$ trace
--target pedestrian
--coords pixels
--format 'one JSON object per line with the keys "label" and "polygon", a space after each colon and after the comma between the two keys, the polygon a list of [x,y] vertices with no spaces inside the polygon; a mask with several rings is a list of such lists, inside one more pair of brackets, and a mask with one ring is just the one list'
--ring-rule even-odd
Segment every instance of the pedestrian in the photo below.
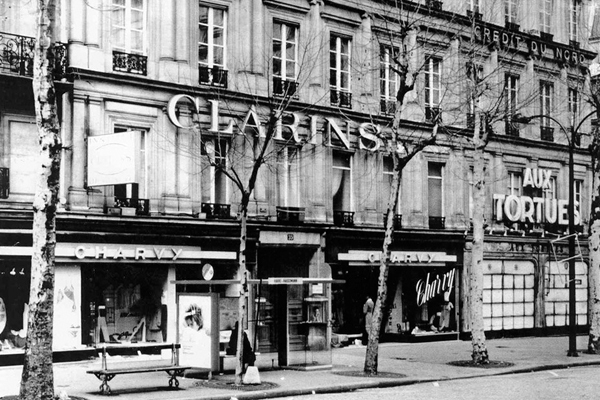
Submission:
{"label": "pedestrian", "polygon": [[374,303],[370,296],[366,295],[366,300],[363,306],[364,323],[362,339],[362,344],[367,345],[369,337],[369,332],[372,322],[372,318],[374,307]]}
{"label": "pedestrian", "polygon": [[[251,346],[247,335],[245,331],[243,331],[243,372],[244,374],[248,366],[254,366],[256,356]],[[238,322],[236,321],[230,337],[230,339],[226,354],[231,355],[236,355],[237,350]]]}

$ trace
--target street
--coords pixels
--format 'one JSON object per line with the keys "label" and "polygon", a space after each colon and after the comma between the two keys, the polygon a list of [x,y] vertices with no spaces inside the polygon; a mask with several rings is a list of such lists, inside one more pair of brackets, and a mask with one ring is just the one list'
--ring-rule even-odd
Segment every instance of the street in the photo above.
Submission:
{"label": "street", "polygon": [[559,399],[598,399],[597,377],[600,372],[600,366],[550,370],[530,373],[435,382],[379,389],[367,389],[346,393],[323,394],[289,397],[284,399],[291,400],[359,400],[365,399],[384,400],[401,398],[415,400],[475,400],[542,399],[546,400]]}

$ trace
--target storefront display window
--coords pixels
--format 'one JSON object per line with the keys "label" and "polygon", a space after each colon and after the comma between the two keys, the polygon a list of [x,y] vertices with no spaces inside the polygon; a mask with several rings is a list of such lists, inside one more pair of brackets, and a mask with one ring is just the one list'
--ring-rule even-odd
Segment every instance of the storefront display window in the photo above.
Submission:
{"label": "storefront display window", "polygon": [[0,260],[0,350],[5,351],[16,349],[22,349],[25,344],[27,321],[30,273],[29,275],[29,266],[24,262],[15,262],[7,260]]}

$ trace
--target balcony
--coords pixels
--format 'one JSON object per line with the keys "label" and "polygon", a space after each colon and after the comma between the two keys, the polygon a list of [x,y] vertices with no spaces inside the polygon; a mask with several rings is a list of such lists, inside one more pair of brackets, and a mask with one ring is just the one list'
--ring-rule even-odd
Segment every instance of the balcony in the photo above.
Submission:
{"label": "balcony", "polygon": [[9,197],[10,191],[10,179],[9,168],[0,168],[0,199],[6,199]]}
{"label": "balcony", "polygon": [[342,108],[352,108],[352,94],[348,92],[332,89],[330,91],[330,97],[331,105],[336,105]]}
{"label": "balcony", "polygon": [[540,32],[540,38],[544,41],[549,42],[553,42],[553,34],[552,34],[545,32],[541,31],[543,32]]}
{"label": "balcony", "polygon": [[505,125],[505,133],[507,136],[518,137],[519,137],[519,129],[511,120],[507,119]]}
{"label": "balcony", "polygon": [[434,122],[440,122],[442,121],[441,114],[441,109],[438,107],[434,107],[426,106],[425,109],[425,116],[427,121]]}
{"label": "balcony", "polygon": [[203,85],[209,85],[217,87],[227,88],[228,76],[228,71],[218,66],[209,67],[200,65],[199,68],[199,83]]}
{"label": "balcony", "polygon": [[510,31],[517,32],[519,32],[520,29],[520,25],[516,23],[508,21],[509,20],[505,19],[505,28]]}
{"label": "balcony", "polygon": [[380,101],[381,114],[382,113],[386,115],[394,115],[396,110],[396,100],[382,99]]}
{"label": "balcony", "polygon": [[138,54],[132,54],[119,51],[113,51],[113,71],[122,72],[138,75],[147,75],[147,56],[142,55]]}
{"label": "balcony", "polygon": [[205,214],[207,219],[231,219],[231,204],[207,203],[201,203],[201,212]]}
{"label": "balcony", "polygon": [[[393,224],[393,228],[394,230],[398,230],[402,229],[402,214],[395,214],[394,217]],[[383,222],[384,228],[386,227],[387,215],[387,213],[384,213],[383,218]]]}
{"label": "balcony", "polygon": [[475,115],[472,113],[467,113],[466,116],[466,122],[467,128],[472,129],[476,128],[475,127]]}
{"label": "balcony", "polygon": [[580,47],[580,42],[575,40],[570,40],[569,43],[570,46],[576,49],[579,49]]}
{"label": "balcony", "polygon": [[334,224],[335,226],[346,227],[350,227],[354,226],[354,216],[355,212],[343,211],[334,211]]}
{"label": "balcony", "polygon": [[541,140],[544,141],[553,142],[554,140],[554,128],[552,127],[541,126],[540,128]]}
{"label": "balcony", "polygon": [[284,80],[279,77],[273,77],[273,94],[277,96],[294,97],[296,93],[297,89],[297,82],[289,80]]}
{"label": "balcony", "polygon": [[[4,73],[30,77],[33,76],[33,64],[34,50],[36,42],[35,38],[10,34],[8,33],[0,32],[0,73]],[[54,69],[53,73],[54,79],[59,80],[66,77],[67,59],[66,45],[57,42],[54,49],[55,53]]]}
{"label": "balcony", "polygon": [[149,215],[149,199],[127,198],[119,197],[115,197],[114,202],[114,206],[122,209],[127,208],[131,208],[135,210],[135,215]]}
{"label": "balcony", "polygon": [[429,219],[429,228],[432,229],[445,229],[445,217],[434,216],[430,216]]}
{"label": "balcony", "polygon": [[303,224],[305,217],[305,207],[281,207],[277,206],[276,209],[277,217],[277,221],[281,223],[292,224]]}

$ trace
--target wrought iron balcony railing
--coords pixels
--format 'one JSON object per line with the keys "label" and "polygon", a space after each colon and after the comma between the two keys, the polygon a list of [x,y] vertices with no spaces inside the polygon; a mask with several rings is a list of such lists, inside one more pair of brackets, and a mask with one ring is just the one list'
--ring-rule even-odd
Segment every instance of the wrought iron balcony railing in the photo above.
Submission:
{"label": "wrought iron balcony railing", "polygon": [[231,219],[231,204],[209,203],[201,203],[201,212],[205,214],[207,219]]}
{"label": "wrought iron balcony railing", "polygon": [[430,121],[431,122],[437,120],[441,122],[441,109],[438,107],[426,106],[425,109],[425,114],[426,120]]}
{"label": "wrought iron balcony railing", "polygon": [[519,129],[510,119],[506,119],[505,128],[505,134],[508,136],[519,137]]}
{"label": "wrought iron balcony railing", "polygon": [[147,75],[147,56],[142,55],[138,54],[132,54],[119,51],[113,50],[113,71],[123,72],[128,73],[139,75]]}
{"label": "wrought iron balcony railing", "polygon": [[297,82],[290,80],[284,80],[279,77],[273,77],[273,94],[279,96],[286,96],[293,97],[296,95],[297,87]]}
{"label": "wrought iron balcony railing", "polygon": [[332,105],[336,105],[343,108],[352,108],[352,95],[350,92],[342,91],[334,89],[330,89],[330,100]]}
{"label": "wrought iron balcony railing", "polygon": [[394,100],[382,98],[381,100],[380,98],[380,104],[381,112],[386,115],[394,115],[396,110],[396,101]]}
{"label": "wrought iron balcony railing", "polygon": [[10,191],[10,179],[9,168],[0,168],[0,199],[6,199],[9,197]]}
{"label": "wrought iron balcony railing", "polygon": [[354,226],[354,216],[355,212],[343,211],[334,211],[334,225],[339,226],[345,227],[349,227]]}
{"label": "wrought iron balcony railing", "polygon": [[471,19],[478,20],[482,20],[482,13],[480,12],[478,7],[474,10],[467,10],[466,15]]}
{"label": "wrought iron balcony railing", "polygon": [[227,88],[228,76],[228,71],[218,66],[214,66],[211,68],[200,65],[199,68],[199,83],[205,85],[209,85],[219,87]]}
{"label": "wrought iron balcony railing", "polygon": [[[398,230],[402,229],[402,214],[395,214],[394,217],[393,226],[394,230]],[[387,215],[389,214],[385,213],[384,213],[383,217],[383,222],[384,228],[386,227]]]}
{"label": "wrought iron balcony railing", "polygon": [[546,141],[553,142],[554,140],[554,129],[553,127],[541,126],[540,128],[541,140]]}
{"label": "wrought iron balcony railing", "polygon": [[429,228],[432,229],[445,229],[445,217],[434,216],[430,216],[429,219]]}
{"label": "wrought iron balcony railing", "polygon": [[549,42],[553,42],[553,34],[546,32],[542,32],[544,31],[540,32],[540,38],[545,41]]}
{"label": "wrought iron balcony railing", "polygon": [[[0,73],[4,73],[30,77],[33,76],[33,63],[36,40],[35,38],[11,34],[10,33],[0,32]],[[55,55],[53,75],[55,80],[59,80],[66,77],[67,61],[67,53],[65,44],[57,42],[54,49]]]}
{"label": "wrought iron balcony railing", "polygon": [[119,197],[115,197],[114,202],[115,207],[124,208],[135,208],[136,212],[134,213],[137,215],[149,215],[149,199],[127,198]]}
{"label": "wrought iron balcony railing", "polygon": [[304,222],[305,216],[305,207],[276,207],[277,217],[277,221],[279,222],[291,224],[299,224]]}
{"label": "wrought iron balcony railing", "polygon": [[509,20],[505,19],[505,28],[510,31],[518,32],[520,29],[520,25],[516,23],[508,21]]}
{"label": "wrought iron balcony railing", "polygon": [[443,2],[439,0],[427,0],[427,4],[430,9],[435,10],[442,10],[442,8]]}

